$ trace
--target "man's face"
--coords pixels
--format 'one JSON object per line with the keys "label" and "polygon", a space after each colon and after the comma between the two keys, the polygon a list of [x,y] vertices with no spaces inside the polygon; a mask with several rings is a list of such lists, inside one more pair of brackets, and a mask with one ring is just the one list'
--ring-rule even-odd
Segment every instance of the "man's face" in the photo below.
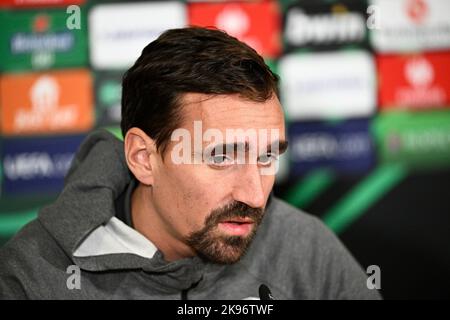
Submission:
{"label": "man's face", "polygon": [[[167,234],[176,243],[189,246],[197,254],[217,263],[234,263],[244,254],[263,216],[267,201],[275,180],[274,174],[275,160],[284,148],[282,144],[277,151],[278,141],[285,141],[284,119],[280,103],[276,97],[261,103],[245,100],[235,95],[224,95],[212,96],[190,93],[184,96],[182,113],[183,121],[182,130],[190,136],[182,151],[191,161],[180,163],[176,159],[180,154],[180,140],[171,141],[164,154],[164,161],[160,155],[152,163],[154,182],[152,186],[152,203],[161,220]],[[202,136],[207,132],[217,133],[214,138]],[[225,145],[242,147],[227,149]],[[257,133],[249,137],[244,133]],[[190,149],[185,147],[190,144]]]}

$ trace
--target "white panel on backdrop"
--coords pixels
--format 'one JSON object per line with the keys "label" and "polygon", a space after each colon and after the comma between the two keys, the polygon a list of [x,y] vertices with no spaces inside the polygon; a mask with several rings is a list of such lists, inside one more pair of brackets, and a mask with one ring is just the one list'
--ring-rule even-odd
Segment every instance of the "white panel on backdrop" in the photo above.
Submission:
{"label": "white panel on backdrop", "polygon": [[95,6],[91,11],[89,17],[90,48],[91,62],[92,66],[97,69],[124,69],[130,67],[139,56],[143,48],[149,43],[157,38],[163,31],[173,28],[184,27],[187,21],[185,4],[179,2],[170,1],[166,2],[134,3],[107,4]]}
{"label": "white panel on backdrop", "polygon": [[296,120],[325,119],[335,117],[352,117],[369,116],[374,112],[376,103],[375,68],[372,56],[366,51],[340,51],[338,52],[298,54],[291,54],[282,58],[279,63],[279,71],[281,78],[281,89],[282,101],[290,119]]}
{"label": "white panel on backdrop", "polygon": [[371,0],[370,3],[373,7],[375,13],[376,23],[377,28],[373,29],[371,35],[371,41],[376,50],[380,52],[401,52],[436,49],[450,49],[450,0]]}

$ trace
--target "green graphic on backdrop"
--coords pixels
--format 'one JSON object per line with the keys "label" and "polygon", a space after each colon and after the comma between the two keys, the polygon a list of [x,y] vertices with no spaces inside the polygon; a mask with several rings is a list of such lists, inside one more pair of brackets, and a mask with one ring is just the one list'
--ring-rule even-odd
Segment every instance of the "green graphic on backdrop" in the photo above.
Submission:
{"label": "green graphic on backdrop", "polygon": [[450,165],[450,110],[444,110],[440,111],[434,111],[410,113],[408,112],[391,112],[377,116],[373,123],[373,131],[375,139],[378,145],[379,155],[379,160],[383,163],[401,163],[414,168],[424,168]]}
{"label": "green graphic on backdrop", "polygon": [[121,89],[120,91],[121,85],[119,81],[119,83],[111,81],[107,81],[109,82],[104,83],[99,92],[100,101],[109,106],[120,101],[121,95]]}
{"label": "green graphic on backdrop", "polygon": [[339,233],[343,232],[347,227],[363,214],[393,188],[397,185],[408,175],[408,169],[400,164],[386,164],[375,169],[372,173],[359,183],[349,192],[344,196],[324,215],[323,219],[326,225],[331,228],[334,232]]}
{"label": "green graphic on backdrop", "polygon": [[299,208],[303,208],[307,206],[311,203],[331,185],[335,180],[335,174],[331,170],[323,168],[315,170],[306,175],[303,179],[292,187],[288,192],[284,198],[287,202],[294,206]]}
{"label": "green graphic on backdrop", "polygon": [[0,10],[0,49],[0,70],[5,71],[21,71],[47,69],[52,68],[77,67],[86,65],[88,61],[87,46],[87,27],[84,9],[80,9],[80,29],[68,29],[73,27],[71,13],[67,13],[65,8],[59,9],[27,10]]}
{"label": "green graphic on backdrop", "polygon": [[114,125],[119,125],[121,118],[121,106],[122,82],[123,72],[119,71],[99,71],[95,73],[95,88],[96,96],[95,98],[96,104],[97,126]]}
{"label": "green graphic on backdrop", "polygon": [[118,139],[122,141],[123,141],[123,136],[121,130],[122,129],[118,126],[106,126],[102,128],[108,131],[112,134]]}
{"label": "green graphic on backdrop", "polygon": [[272,59],[266,59],[264,60],[266,64],[270,69],[273,73],[278,74],[278,71],[277,64],[276,60]]}
{"label": "green graphic on backdrop", "polygon": [[0,236],[5,238],[13,236],[16,232],[26,224],[37,217],[38,211],[40,209],[31,209],[27,211],[21,212],[20,213],[4,214],[0,215]]}

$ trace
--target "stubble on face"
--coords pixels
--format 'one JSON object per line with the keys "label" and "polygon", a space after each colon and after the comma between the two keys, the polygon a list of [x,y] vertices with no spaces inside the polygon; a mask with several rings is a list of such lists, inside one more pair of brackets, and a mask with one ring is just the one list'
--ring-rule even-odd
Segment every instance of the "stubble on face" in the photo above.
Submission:
{"label": "stubble on face", "polygon": [[[213,210],[209,216],[205,220],[204,227],[200,230],[193,232],[186,238],[186,242],[196,251],[198,255],[212,262],[222,264],[232,264],[238,261],[245,254],[253,239],[264,215],[264,209],[260,208],[253,208],[241,202],[236,201],[221,208]],[[237,218],[251,219],[252,223],[252,230],[245,236],[228,235],[219,231],[219,224],[223,222],[232,220]]]}

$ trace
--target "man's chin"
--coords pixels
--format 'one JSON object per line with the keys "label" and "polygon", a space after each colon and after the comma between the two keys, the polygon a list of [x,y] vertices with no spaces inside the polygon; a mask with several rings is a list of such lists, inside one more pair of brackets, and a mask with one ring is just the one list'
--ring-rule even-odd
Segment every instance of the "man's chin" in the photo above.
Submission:
{"label": "man's chin", "polygon": [[236,229],[235,226],[228,226],[218,222],[214,227],[194,233],[188,238],[187,243],[196,251],[199,256],[208,261],[219,264],[233,264],[239,261],[246,253],[257,231],[258,223],[250,223],[244,226],[244,228]]}
{"label": "man's chin", "polygon": [[237,262],[245,255],[253,237],[251,236],[244,237],[238,236],[225,236],[221,235],[219,239],[215,239],[215,240],[211,242],[210,241],[211,245],[198,251],[199,255],[211,262],[219,264],[233,264]]}

